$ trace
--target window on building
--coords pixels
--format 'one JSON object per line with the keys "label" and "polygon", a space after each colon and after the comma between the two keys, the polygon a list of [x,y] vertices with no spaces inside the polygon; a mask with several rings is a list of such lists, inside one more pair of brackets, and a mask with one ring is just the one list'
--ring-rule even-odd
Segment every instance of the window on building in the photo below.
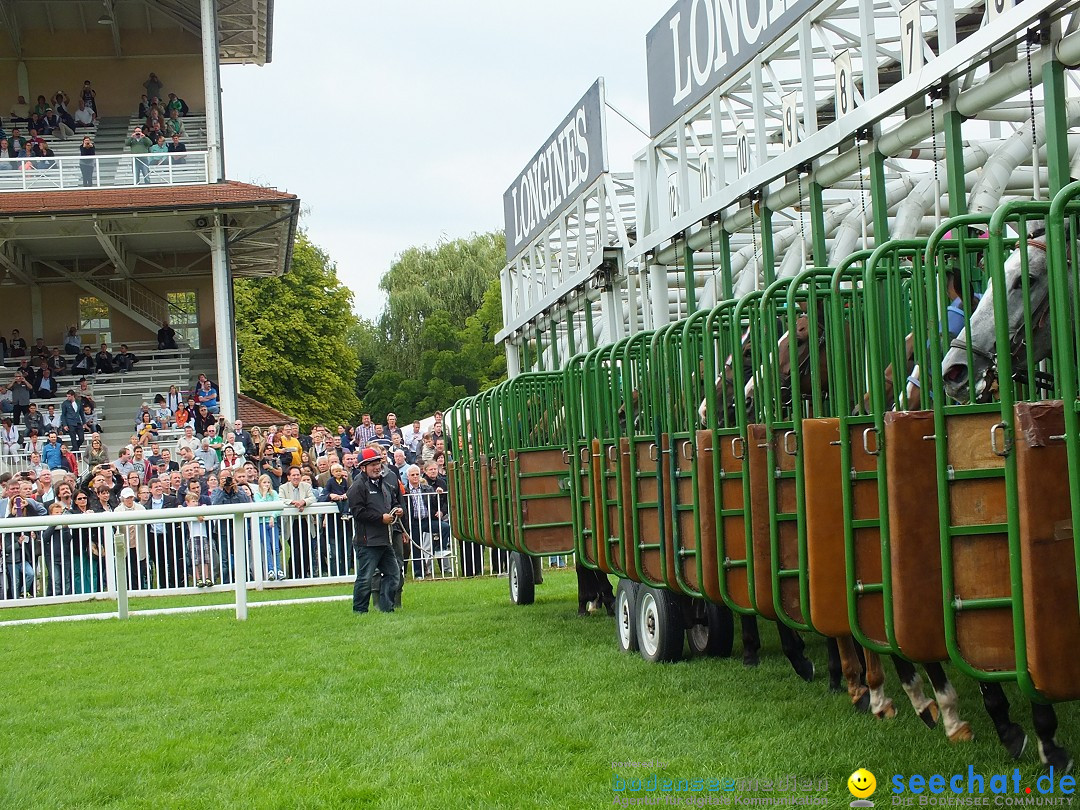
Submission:
{"label": "window on building", "polygon": [[95,346],[102,342],[111,344],[112,340],[111,331],[111,314],[108,305],[93,296],[81,296],[79,300],[79,331],[84,340],[85,344],[88,340],[90,345]]}
{"label": "window on building", "polygon": [[176,331],[178,340],[186,342],[192,350],[200,348],[199,331],[198,304],[196,291],[172,291],[167,293],[171,327]]}

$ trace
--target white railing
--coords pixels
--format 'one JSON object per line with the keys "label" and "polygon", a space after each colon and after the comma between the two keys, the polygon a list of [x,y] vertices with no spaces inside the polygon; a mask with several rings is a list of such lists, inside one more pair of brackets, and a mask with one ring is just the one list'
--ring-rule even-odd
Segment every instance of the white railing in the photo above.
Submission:
{"label": "white railing", "polygon": [[65,156],[14,158],[0,158],[0,192],[64,190],[75,190],[83,188],[118,188],[142,185],[165,185],[204,184],[209,181],[208,151],[192,151],[181,153],[156,153],[135,155]]}
{"label": "white railing", "polygon": [[[100,599],[122,599],[126,593],[149,596],[236,590],[238,607],[246,602],[246,591],[305,585],[353,582],[356,572],[352,519],[333,503],[319,502],[301,512],[279,501],[157,510],[0,518],[0,608]],[[402,525],[414,538],[404,549],[403,570],[414,579],[500,574],[508,571],[508,553],[454,540],[446,523],[434,517],[439,502],[432,494],[429,509],[414,517],[420,495],[410,497]]]}
{"label": "white railing", "polygon": [[162,323],[171,316],[168,300],[135,280],[128,278],[112,279],[108,278],[91,278],[90,282],[125,303],[132,309],[155,323]]}

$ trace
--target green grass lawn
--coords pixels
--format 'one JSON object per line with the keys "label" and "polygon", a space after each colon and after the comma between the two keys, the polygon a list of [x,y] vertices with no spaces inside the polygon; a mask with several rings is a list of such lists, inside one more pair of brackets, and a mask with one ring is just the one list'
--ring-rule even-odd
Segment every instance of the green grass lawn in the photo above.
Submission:
{"label": "green grass lawn", "polygon": [[[253,609],[243,624],[227,611],[102,621],[0,628],[0,680],[4,697],[0,719],[0,808],[610,807],[613,775],[647,777],[651,769],[611,768],[614,761],[660,760],[669,779],[777,778],[789,774],[827,780],[826,807],[846,807],[851,798],[843,784],[854,769],[865,765],[878,777],[877,807],[890,804],[887,781],[894,774],[967,772],[968,763],[987,774],[1011,771],[970,681],[959,681],[963,715],[974,724],[977,742],[956,747],[920,724],[904,699],[900,717],[888,723],[852,713],[845,696],[829,695],[824,680],[824,646],[810,642],[820,681],[807,685],[797,679],[779,653],[774,631],[763,625],[763,664],[750,672],[737,660],[701,659],[663,667],[617,651],[611,618],[576,618],[575,578],[571,572],[549,574],[533,607],[510,606],[505,579],[408,584],[403,612],[354,616],[347,601]],[[1075,705],[1061,710],[1062,741],[1080,749]],[[1040,771],[1033,743],[1020,766],[1025,784],[1032,784]],[[1030,731],[1029,710],[1017,702],[1015,714]],[[165,606],[164,600],[142,599],[132,608]],[[888,688],[899,704],[903,696],[893,675]],[[336,586],[308,592],[345,593]],[[168,603],[198,603],[198,597]]]}

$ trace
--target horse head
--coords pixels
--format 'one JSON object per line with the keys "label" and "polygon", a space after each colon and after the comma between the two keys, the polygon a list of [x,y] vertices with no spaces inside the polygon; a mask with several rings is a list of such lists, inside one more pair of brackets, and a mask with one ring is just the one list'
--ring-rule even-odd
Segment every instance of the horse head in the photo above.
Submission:
{"label": "horse head", "polygon": [[[777,344],[781,402],[786,407],[791,406],[796,396],[796,390],[799,397],[808,397],[813,395],[813,386],[812,363],[816,360],[818,367],[818,378],[823,381],[827,380],[828,366],[825,337],[824,312],[819,310],[816,332],[807,313],[800,314],[796,321],[794,330],[783,333]],[[796,341],[792,350],[791,340]],[[794,360],[795,368],[791,368]],[[797,374],[797,379],[792,379]]]}
{"label": "horse head", "polygon": [[[726,413],[726,419],[729,423],[734,421],[736,404],[735,371],[736,355],[728,355],[720,375],[714,380],[718,407],[722,413]],[[743,377],[746,382],[742,393],[747,415],[752,414],[754,390],[751,333],[748,329],[743,335],[740,342],[738,362],[742,363]],[[698,417],[702,425],[707,425],[707,401],[703,399],[698,407]]]}
{"label": "horse head", "polygon": [[1027,300],[1030,306],[1033,347],[1026,346],[1024,273],[1022,252],[1018,250],[1009,256],[1004,266],[1005,290],[996,290],[990,282],[971,316],[967,326],[951,342],[942,364],[942,374],[947,395],[957,401],[987,402],[993,399],[998,381],[996,329],[994,299],[1001,294],[1005,296],[1008,316],[1009,352],[1012,358],[1014,377],[1027,378],[1028,347],[1037,363],[1050,355],[1048,262],[1045,242],[1037,238],[1046,232],[1043,222],[1031,222],[1026,242],[1027,266]]}

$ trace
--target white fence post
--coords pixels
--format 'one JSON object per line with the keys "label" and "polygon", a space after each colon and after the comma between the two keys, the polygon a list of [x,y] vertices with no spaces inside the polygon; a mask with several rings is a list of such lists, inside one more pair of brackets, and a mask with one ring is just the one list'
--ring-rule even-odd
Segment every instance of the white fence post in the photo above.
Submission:
{"label": "white fence post", "polygon": [[117,530],[113,536],[113,554],[115,562],[118,618],[123,619],[128,619],[127,553],[129,548],[126,533]]}
{"label": "white fence post", "polygon": [[235,514],[232,519],[234,567],[233,574],[236,593],[236,616],[238,620],[246,620],[248,611],[247,600],[247,579],[248,565],[247,542],[245,529],[245,518],[243,514]]}

